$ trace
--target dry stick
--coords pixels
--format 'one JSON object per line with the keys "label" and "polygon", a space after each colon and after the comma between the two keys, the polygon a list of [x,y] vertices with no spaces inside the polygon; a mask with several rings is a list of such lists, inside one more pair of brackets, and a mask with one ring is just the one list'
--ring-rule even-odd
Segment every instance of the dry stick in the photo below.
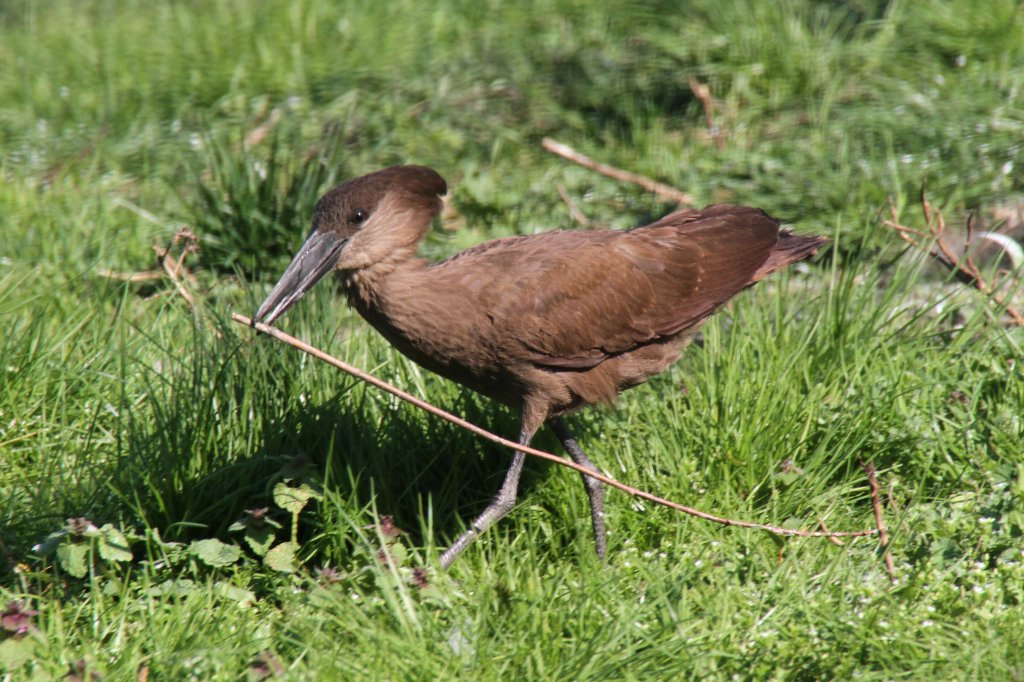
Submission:
{"label": "dry stick", "polygon": [[137,283],[158,280],[165,277],[165,273],[161,271],[143,271],[131,273],[121,272],[104,269],[95,271],[98,277],[131,283]]}
{"label": "dry stick", "polygon": [[551,138],[544,138],[541,145],[549,152],[613,179],[634,184],[662,198],[680,205],[692,205],[696,202],[692,196],[666,184],[654,180],[647,177],[595,161],[570,147]]}
{"label": "dry stick", "polygon": [[172,239],[172,244],[183,244],[179,261],[175,268],[176,272],[184,276],[185,280],[193,287],[198,287],[198,282],[194,276],[185,266],[185,260],[189,253],[199,253],[199,238],[193,231],[186,227],[181,227],[175,234]]}
{"label": "dry stick", "polygon": [[[904,241],[918,249],[927,252],[930,256],[955,274],[958,280],[975,288],[1003,308],[1015,326],[1024,326],[1024,313],[1011,306],[999,292],[984,279],[979,268],[966,252],[970,245],[973,217],[969,218],[967,224],[968,236],[964,258],[960,259],[944,238],[946,224],[941,211],[935,210],[927,200],[923,185],[920,200],[928,232],[908,227],[899,222],[897,211],[894,203],[890,201],[891,219],[881,221],[887,226],[895,230]],[[933,240],[935,247],[930,249],[913,237],[921,239],[929,237]]]}
{"label": "dry stick", "polygon": [[700,83],[696,77],[691,74],[688,78],[688,84],[694,94],[700,101],[704,110],[708,133],[718,148],[722,148],[725,141],[721,129],[714,123],[714,101],[710,93],[710,89],[706,84]]}
{"label": "dry stick", "polygon": [[[187,255],[198,251],[198,238],[189,228],[180,228],[172,238],[171,245],[164,247],[154,244],[153,248],[163,269],[175,285],[179,293],[189,304],[191,308],[195,309],[195,299],[184,286],[183,278],[193,287],[199,285],[190,271],[186,268],[184,263]],[[183,243],[180,255],[177,259],[170,253],[171,246],[179,243]]]}
{"label": "dry stick", "polygon": [[181,274],[183,266],[183,260],[186,252],[183,249],[181,261],[177,260],[170,253],[169,248],[164,248],[154,244],[153,247],[158,257],[160,263],[167,275],[172,281],[178,292],[186,301],[192,309],[195,309],[195,299],[185,287],[183,283]]}
{"label": "dry stick", "polygon": [[706,520],[719,524],[766,531],[783,536],[814,537],[862,537],[878,534],[878,529],[838,532],[812,531],[791,529],[715,516],[654,495],[615,480],[597,471],[589,469],[562,457],[505,439],[420,399],[372,375],[350,365],[276,328],[260,323],[255,323],[249,318],[236,313],[231,314],[233,320],[279,340],[397,397],[433,415],[500,445],[571,468],[636,497]]}
{"label": "dry stick", "polygon": [[880,491],[875,468],[872,462],[862,462],[861,465],[868,478],[877,531],[878,531],[880,547],[883,551],[885,565],[891,583],[896,583],[897,579],[892,556],[889,547],[889,542],[880,499]]}
{"label": "dry stick", "polygon": [[217,338],[222,338],[221,332],[213,326],[209,319],[201,314],[195,298],[184,285],[185,280],[194,287],[198,286],[196,279],[184,264],[187,255],[198,251],[198,239],[194,233],[187,228],[182,228],[173,236],[172,244],[183,243],[179,257],[175,258],[170,252],[171,246],[164,248],[154,243],[153,248],[164,271],[172,281],[178,294],[182,296],[188,304],[194,315],[207,325]]}
{"label": "dry stick", "polygon": [[566,189],[561,183],[556,183],[555,187],[560,197],[566,205],[572,219],[583,227],[588,228],[592,227],[592,221],[579,209]]}
{"label": "dry stick", "polygon": [[[833,544],[837,546],[844,546],[843,542],[837,538],[833,536],[827,536],[828,541]],[[830,530],[826,524],[824,520],[819,518],[818,521],[819,525],[824,532],[830,532]]]}
{"label": "dry stick", "polygon": [[893,228],[904,241],[918,249],[924,251],[935,260],[954,273],[958,280],[973,287],[988,297],[1005,310],[1014,326],[1024,326],[1024,314],[1008,303],[1003,295],[995,291],[982,276],[972,259],[966,259],[962,263],[957,261],[950,246],[942,239],[940,230],[931,234],[939,250],[930,249],[908,235],[913,235],[923,238],[929,236],[922,232],[900,224],[895,220],[884,220],[883,224]]}

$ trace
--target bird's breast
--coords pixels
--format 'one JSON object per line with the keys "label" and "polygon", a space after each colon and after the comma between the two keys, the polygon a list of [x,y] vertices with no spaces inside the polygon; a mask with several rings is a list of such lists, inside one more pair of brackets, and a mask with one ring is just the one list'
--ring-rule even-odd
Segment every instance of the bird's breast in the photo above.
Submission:
{"label": "bird's breast", "polygon": [[521,391],[507,363],[498,356],[491,342],[492,321],[458,291],[434,291],[425,286],[414,287],[402,281],[376,282],[370,288],[357,276],[342,281],[350,305],[397,350],[422,367],[506,404],[517,405]]}

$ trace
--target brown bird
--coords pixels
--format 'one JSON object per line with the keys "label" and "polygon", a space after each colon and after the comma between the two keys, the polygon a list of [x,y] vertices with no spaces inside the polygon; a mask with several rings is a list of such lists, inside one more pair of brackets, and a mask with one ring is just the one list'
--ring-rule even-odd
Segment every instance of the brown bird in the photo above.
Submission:
{"label": "brown bird", "polygon": [[[575,463],[594,468],[560,417],[585,405],[613,402],[619,392],[642,383],[674,362],[700,324],[732,297],[770,273],[811,255],[827,239],[780,231],[778,222],[757,208],[728,205],[676,211],[647,226],[626,230],[560,231],[506,238],[483,243],[436,264],[416,257],[417,246],[440,211],[447,186],[441,175],[424,166],[394,166],[352,180],[330,190],[316,203],[311,233],[253,319],[271,324],[327,273],[336,270],[350,305],[404,355],[428,369],[520,411],[519,443],[528,444],[544,422],[550,424]],[[439,558],[446,569],[473,540],[513,507],[525,456],[517,451],[496,498]],[[604,484],[583,476],[590,502],[597,555],[605,556]]]}

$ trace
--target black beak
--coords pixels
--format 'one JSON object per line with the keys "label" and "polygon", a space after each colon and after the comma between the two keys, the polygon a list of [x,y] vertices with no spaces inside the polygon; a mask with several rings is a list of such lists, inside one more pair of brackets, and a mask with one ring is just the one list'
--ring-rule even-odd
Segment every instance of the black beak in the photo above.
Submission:
{"label": "black beak", "polygon": [[270,325],[289,308],[306,294],[314,285],[337,265],[339,255],[347,241],[332,233],[313,231],[301,247],[269,295],[259,308],[252,320],[253,324],[260,322]]}

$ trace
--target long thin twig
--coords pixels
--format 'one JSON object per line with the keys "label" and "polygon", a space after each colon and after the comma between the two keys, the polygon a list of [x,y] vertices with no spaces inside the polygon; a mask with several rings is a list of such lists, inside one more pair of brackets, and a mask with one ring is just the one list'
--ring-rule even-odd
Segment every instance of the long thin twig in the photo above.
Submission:
{"label": "long thin twig", "polygon": [[692,196],[673,187],[638,174],[620,169],[594,160],[570,147],[551,138],[544,138],[541,143],[545,150],[589,169],[616,180],[636,185],[664,199],[683,206],[692,206],[696,202]]}
{"label": "long thin twig", "polygon": [[162,279],[166,276],[165,272],[157,270],[133,272],[122,272],[105,269],[96,270],[96,275],[103,278],[132,283],[148,282]]}
{"label": "long thin twig", "polygon": [[896,583],[897,579],[893,559],[889,547],[889,543],[880,496],[880,490],[874,465],[870,462],[862,462],[861,466],[868,478],[876,526],[878,533],[880,547],[883,553],[886,569],[891,583]]}
{"label": "long thin twig", "polygon": [[[166,248],[154,243],[153,248],[156,253],[160,264],[167,277],[172,281],[176,291],[188,304],[194,315],[209,327],[213,334],[220,339],[222,335],[219,329],[213,326],[209,318],[201,314],[199,303],[186,285],[186,283],[193,288],[198,288],[198,283],[195,277],[185,265],[185,261],[188,255],[199,251],[199,238],[190,229],[183,227],[177,231],[170,244]],[[177,244],[181,244],[180,254],[176,258],[171,252],[171,247]]]}
{"label": "long thin twig", "polygon": [[165,272],[174,285],[177,291],[188,304],[190,308],[195,308],[195,299],[184,285],[182,280],[181,271],[181,262],[176,259],[167,251],[162,251],[162,247],[154,244],[154,250],[157,252],[159,261]]}
{"label": "long thin twig", "polygon": [[[955,251],[945,238],[946,224],[941,212],[933,207],[927,199],[923,184],[919,201],[928,231],[908,227],[900,222],[897,210],[894,202],[890,202],[891,219],[882,220],[883,224],[895,230],[901,239],[918,249],[924,251],[954,274],[958,280],[980,291],[1002,308],[1015,326],[1024,326],[1024,314],[1011,305],[985,278],[969,253],[973,231],[973,216],[967,220],[967,239],[964,258],[958,257]],[[928,239],[932,241],[931,247],[923,242]]]}
{"label": "long thin twig", "polygon": [[[844,546],[844,542],[833,536],[827,536],[828,541],[832,544],[839,546]],[[822,530],[826,532],[830,532],[830,530],[823,519],[818,519],[819,526]]]}
{"label": "long thin twig", "polygon": [[708,133],[715,145],[720,148],[724,147],[725,141],[723,133],[720,127],[715,123],[714,116],[714,100],[707,85],[700,82],[692,73],[688,78],[688,84],[694,94],[700,101],[704,110]]}
{"label": "long thin twig", "polygon": [[617,481],[597,471],[589,469],[562,457],[505,439],[420,399],[372,375],[350,365],[312,346],[273,327],[260,323],[255,323],[249,318],[234,312],[231,317],[235,321],[273,337],[407,402],[431,414],[500,445],[571,468],[634,496],[705,520],[724,525],[767,531],[776,535],[804,537],[862,537],[878,534],[878,529],[834,532],[799,530],[720,517],[671,501]]}
{"label": "long thin twig", "polygon": [[179,258],[175,258],[171,253],[171,246],[163,247],[154,243],[153,248],[157,255],[159,263],[173,283],[180,295],[184,298],[191,308],[195,308],[195,299],[184,285],[183,279],[188,279],[194,286],[194,278],[185,266],[184,261],[188,254],[198,250],[196,235],[186,228],[182,228],[173,237],[172,244],[183,243]]}
{"label": "long thin twig", "polygon": [[578,207],[564,186],[560,183],[556,183],[555,187],[560,197],[566,205],[573,220],[583,227],[588,229],[593,226],[592,222]]}

